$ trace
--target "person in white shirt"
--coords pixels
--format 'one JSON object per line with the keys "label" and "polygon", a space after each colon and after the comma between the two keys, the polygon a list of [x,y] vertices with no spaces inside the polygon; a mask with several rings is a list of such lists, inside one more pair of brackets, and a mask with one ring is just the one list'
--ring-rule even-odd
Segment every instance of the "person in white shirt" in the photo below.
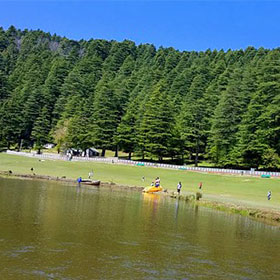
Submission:
{"label": "person in white shirt", "polygon": [[179,182],[177,186],[177,191],[179,195],[182,187],[182,186],[181,182]]}

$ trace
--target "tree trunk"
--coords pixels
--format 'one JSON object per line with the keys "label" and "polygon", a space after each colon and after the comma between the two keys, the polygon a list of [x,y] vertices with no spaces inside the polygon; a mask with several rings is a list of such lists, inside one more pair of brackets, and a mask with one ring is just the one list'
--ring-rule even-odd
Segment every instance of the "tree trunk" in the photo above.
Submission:
{"label": "tree trunk", "polygon": [[19,138],[17,145],[17,152],[21,151],[20,150],[20,140]]}
{"label": "tree trunk", "polygon": [[192,158],[192,151],[189,151],[189,159],[191,162]]}
{"label": "tree trunk", "polygon": [[198,165],[198,160],[199,146],[199,141],[197,138],[196,142],[196,146],[195,161],[195,167],[199,166]]}
{"label": "tree trunk", "polygon": [[18,152],[21,151],[22,147],[22,143],[23,139],[19,139],[18,142],[18,149],[17,150]]}
{"label": "tree trunk", "polygon": [[105,157],[106,149],[102,149],[102,151],[101,156],[104,157]]}
{"label": "tree trunk", "polygon": [[129,152],[128,156],[128,160],[131,160],[131,156],[132,152]]}
{"label": "tree trunk", "polygon": [[115,152],[115,153],[114,157],[118,157],[118,145],[116,145]]}

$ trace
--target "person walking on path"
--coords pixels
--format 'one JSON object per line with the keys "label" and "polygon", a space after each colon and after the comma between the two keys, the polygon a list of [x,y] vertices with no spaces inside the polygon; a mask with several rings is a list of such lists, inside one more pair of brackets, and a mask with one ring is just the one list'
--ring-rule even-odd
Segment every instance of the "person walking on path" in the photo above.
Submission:
{"label": "person walking on path", "polygon": [[182,187],[182,186],[181,182],[179,182],[177,186],[177,191],[179,195]]}
{"label": "person walking on path", "polygon": [[269,201],[271,199],[271,195],[272,195],[271,191],[268,191],[267,197]]}

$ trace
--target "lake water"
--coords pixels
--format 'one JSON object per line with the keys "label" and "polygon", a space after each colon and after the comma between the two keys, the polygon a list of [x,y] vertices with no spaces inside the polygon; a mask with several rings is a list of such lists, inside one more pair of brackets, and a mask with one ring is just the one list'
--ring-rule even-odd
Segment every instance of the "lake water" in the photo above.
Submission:
{"label": "lake water", "polygon": [[129,191],[114,191],[72,186],[59,183],[0,178],[0,279],[150,279],[280,279],[280,229],[237,215],[224,213],[201,207],[195,207],[181,201],[160,196]]}

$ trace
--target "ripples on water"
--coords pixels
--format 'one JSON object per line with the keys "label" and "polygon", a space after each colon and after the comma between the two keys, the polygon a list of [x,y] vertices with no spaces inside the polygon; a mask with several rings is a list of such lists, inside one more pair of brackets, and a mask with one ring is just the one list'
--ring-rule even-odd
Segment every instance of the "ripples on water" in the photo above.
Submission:
{"label": "ripples on water", "polygon": [[43,182],[9,179],[0,179],[0,279],[16,279],[255,279],[280,279],[280,249],[279,228],[263,224],[241,216],[224,213],[205,208],[194,207],[181,201],[174,200],[157,195],[130,192],[102,190],[71,186],[52,182]]}

